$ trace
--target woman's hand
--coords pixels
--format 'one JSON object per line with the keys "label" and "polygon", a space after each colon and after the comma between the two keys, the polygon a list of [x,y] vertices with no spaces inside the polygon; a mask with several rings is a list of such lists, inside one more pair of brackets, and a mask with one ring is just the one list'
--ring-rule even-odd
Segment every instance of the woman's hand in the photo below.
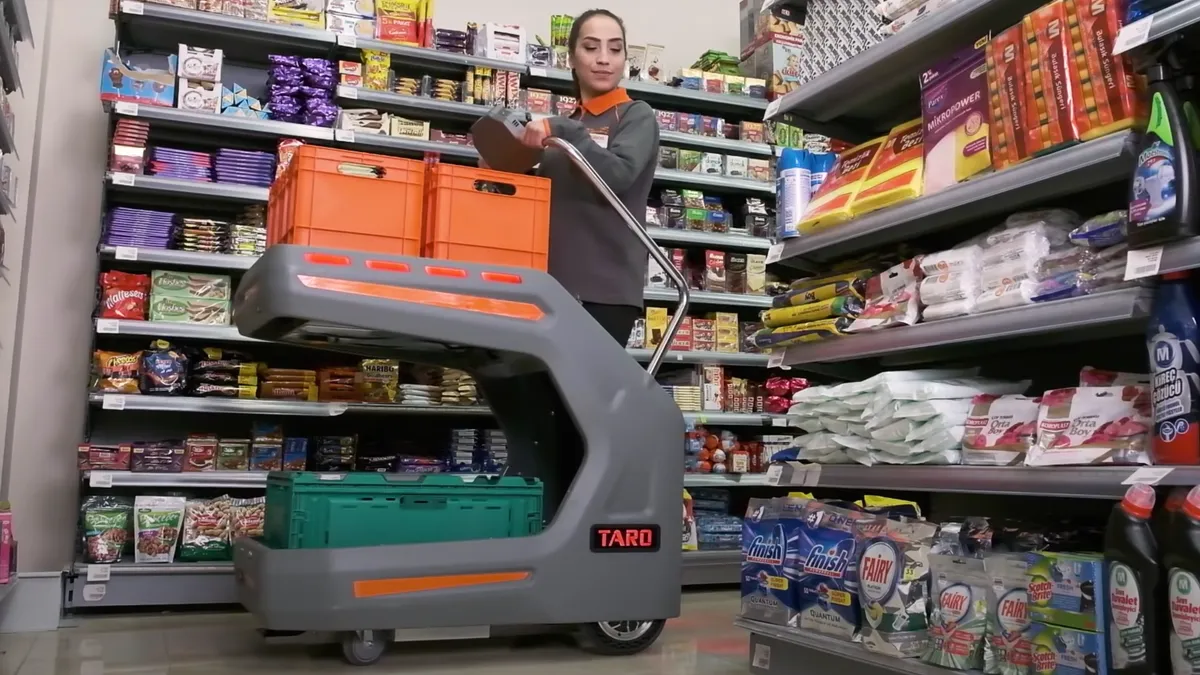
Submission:
{"label": "woman's hand", "polygon": [[531,148],[540,149],[544,147],[545,140],[550,137],[550,125],[548,119],[542,119],[533,121],[527,124],[521,140],[523,144]]}

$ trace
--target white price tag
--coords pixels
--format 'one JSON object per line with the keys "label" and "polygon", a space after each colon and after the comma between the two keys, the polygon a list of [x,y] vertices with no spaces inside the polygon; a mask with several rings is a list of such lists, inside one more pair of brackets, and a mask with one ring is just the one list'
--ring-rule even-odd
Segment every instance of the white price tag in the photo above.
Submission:
{"label": "white price tag", "polygon": [[779,242],[770,245],[766,258],[766,264],[772,264],[780,261],[782,257],[784,246],[784,242]]}
{"label": "white price tag", "polygon": [[335,140],[340,142],[355,143],[355,134],[353,130],[347,130],[339,129],[334,132]]}
{"label": "white price tag", "polygon": [[790,427],[789,423],[786,417],[772,417],[772,427]]}
{"label": "white price tag", "polygon": [[110,175],[112,184],[122,186],[133,186],[135,183],[135,177],[133,173],[115,172]]}
{"label": "white price tag", "polygon": [[105,471],[92,471],[89,475],[89,486],[93,488],[106,489],[111,488],[113,483],[112,473]]}
{"label": "white price tag", "polygon": [[1152,27],[1154,16],[1151,15],[1122,27],[1113,43],[1113,56],[1118,55],[1142,45],[1147,42]]}
{"label": "white price tag", "polygon": [[138,250],[136,247],[124,246],[117,246],[115,252],[115,259],[126,261],[138,261]]}
{"label": "white price tag", "polygon": [[106,597],[106,584],[85,584],[83,588],[82,597],[85,602],[100,602]]}
{"label": "white price tag", "polygon": [[767,644],[755,644],[752,662],[752,666],[757,669],[766,670],[770,670],[771,652],[771,647]]}
{"label": "white price tag", "polygon": [[119,333],[119,321],[112,319],[96,319],[96,332],[100,334],[115,334]]}
{"label": "white price tag", "polygon": [[778,350],[769,354],[767,365],[768,368],[778,368],[782,367],[785,353],[785,350]]}
{"label": "white price tag", "polygon": [[1145,249],[1127,251],[1127,260],[1124,279],[1128,281],[1158,275],[1162,261],[1163,247],[1159,246]]}
{"label": "white price tag", "polygon": [[1144,467],[1136,470],[1129,475],[1126,479],[1122,481],[1121,485],[1131,485],[1139,483],[1150,485],[1156,485],[1173,472],[1173,468],[1169,467]]}
{"label": "white price tag", "polygon": [[88,564],[86,574],[86,582],[106,582],[110,580],[111,576],[111,565],[105,564]]}
{"label": "white price tag", "polygon": [[353,34],[338,34],[336,40],[338,45],[344,47],[354,49],[352,48],[357,48],[357,36]]}
{"label": "white price tag", "polygon": [[539,77],[543,78],[548,76],[548,72],[545,68],[537,67],[529,67],[529,73],[531,77]]}
{"label": "white price tag", "polygon": [[768,467],[766,474],[765,482],[769,485],[778,486],[781,480],[784,467],[781,465],[776,464]]}
{"label": "white price tag", "polygon": [[769,120],[778,113],[783,98],[777,98],[768,104],[764,116],[764,120]]}
{"label": "white price tag", "polygon": [[343,403],[337,403],[329,406],[329,416],[333,417],[342,415],[346,412],[348,408],[347,404]]}
{"label": "white price tag", "polygon": [[139,105],[136,103],[125,101],[117,101],[114,106],[114,111],[118,114],[128,116],[137,116],[139,113]]}
{"label": "white price tag", "polygon": [[808,487],[818,486],[822,470],[822,465],[816,464],[805,465],[801,481],[793,480],[792,484]]}
{"label": "white price tag", "polygon": [[144,3],[137,0],[122,0],[120,8],[123,13],[135,15],[144,15]]}
{"label": "white price tag", "polygon": [[345,476],[342,474],[320,474],[319,480],[325,481],[329,481],[342,480]]}
{"label": "white price tag", "polygon": [[676,356],[676,360],[681,362],[684,361],[684,354],[678,352],[674,355]]}
{"label": "white price tag", "polygon": [[102,409],[120,411],[125,409],[126,399],[125,395],[115,395],[107,394],[103,396]]}
{"label": "white price tag", "polygon": [[358,99],[358,88],[356,87],[345,85],[338,85],[337,92],[338,97],[349,99]]}

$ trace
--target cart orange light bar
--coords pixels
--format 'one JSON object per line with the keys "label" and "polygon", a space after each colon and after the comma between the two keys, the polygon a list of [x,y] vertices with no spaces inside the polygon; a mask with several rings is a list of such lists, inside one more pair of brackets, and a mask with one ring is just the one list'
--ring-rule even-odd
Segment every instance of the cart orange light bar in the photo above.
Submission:
{"label": "cart orange light bar", "polygon": [[369,269],[377,271],[407,273],[411,271],[411,267],[407,263],[403,263],[391,261],[373,260],[367,260],[364,265]]}
{"label": "cart orange light bar", "polygon": [[355,598],[364,598],[379,597],[409,593],[509,583],[526,580],[531,576],[528,571],[505,572],[393,578],[354,581],[353,592]]}
{"label": "cart orange light bar", "polygon": [[495,272],[488,272],[486,271],[481,273],[481,278],[485,281],[501,283],[520,284],[523,282],[521,276],[515,274]]}
{"label": "cart orange light bar", "polygon": [[473,312],[529,321],[539,321],[546,316],[540,307],[530,303],[391,285],[304,275],[298,275],[298,280],[307,288],[397,301],[455,310]]}
{"label": "cart orange light bar", "polygon": [[434,266],[426,266],[425,271],[428,275],[456,278],[467,278],[468,274],[466,269]]}
{"label": "cart orange light bar", "polygon": [[304,258],[307,263],[320,265],[343,266],[347,266],[351,265],[351,260],[348,256],[332,254],[310,252],[304,254]]}

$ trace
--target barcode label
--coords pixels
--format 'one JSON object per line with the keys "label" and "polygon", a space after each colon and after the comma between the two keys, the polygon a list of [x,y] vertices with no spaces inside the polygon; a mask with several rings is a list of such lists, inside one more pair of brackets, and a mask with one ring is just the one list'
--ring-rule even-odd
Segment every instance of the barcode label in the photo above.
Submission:
{"label": "barcode label", "polygon": [[1159,273],[1164,248],[1160,246],[1151,248],[1128,251],[1126,268],[1124,277],[1126,281],[1155,276]]}
{"label": "barcode label", "polygon": [[114,111],[118,114],[128,116],[137,116],[139,112],[139,105],[136,103],[125,101],[117,101],[114,106]]}

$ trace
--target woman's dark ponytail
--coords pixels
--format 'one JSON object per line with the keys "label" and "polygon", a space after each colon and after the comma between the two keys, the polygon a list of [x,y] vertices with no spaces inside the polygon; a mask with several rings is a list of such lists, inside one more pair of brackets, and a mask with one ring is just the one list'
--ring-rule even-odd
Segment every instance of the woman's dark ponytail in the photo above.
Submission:
{"label": "woman's dark ponytail", "polygon": [[[568,44],[569,57],[573,63],[575,50],[578,44],[582,27],[587,21],[596,16],[601,16],[609,18],[616,22],[621,29],[623,42],[625,42],[626,30],[623,21],[611,11],[597,8],[588,10],[575,18],[569,31]],[[579,78],[572,63],[571,72],[573,87],[573,93],[578,103],[582,104],[582,94]]]}

